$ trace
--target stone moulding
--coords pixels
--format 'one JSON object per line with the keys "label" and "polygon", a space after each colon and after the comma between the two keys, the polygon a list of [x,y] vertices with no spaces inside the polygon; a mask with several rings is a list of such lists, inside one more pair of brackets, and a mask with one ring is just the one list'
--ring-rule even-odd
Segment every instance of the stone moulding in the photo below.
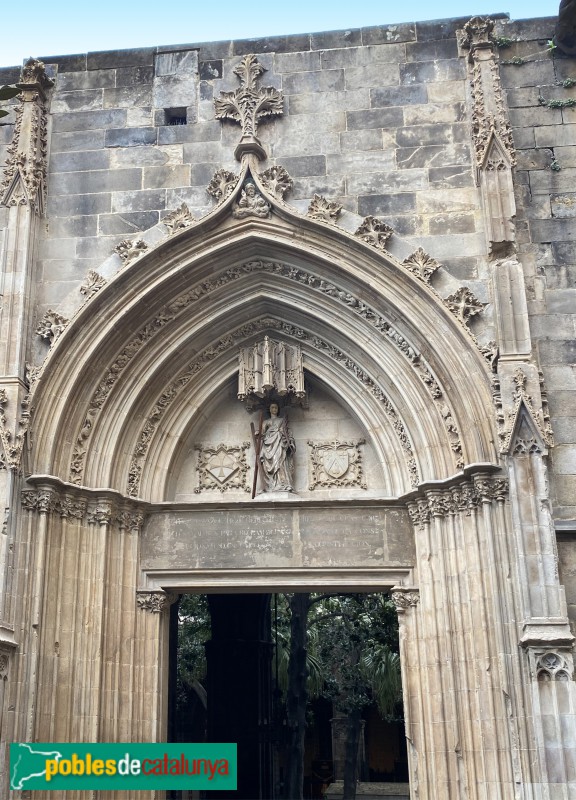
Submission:
{"label": "stone moulding", "polygon": [[[70,468],[70,480],[74,483],[81,483],[87,443],[91,435],[94,420],[121,373],[142,346],[191,305],[213,292],[249,273],[262,271],[275,274],[292,281],[303,284],[334,299],[364,319],[381,335],[385,335],[410,363],[427,388],[440,413],[453,449],[456,455],[456,466],[460,467],[463,459],[462,444],[453,412],[446,413],[442,389],[424,359],[395,327],[368,305],[343,289],[307,271],[280,262],[252,261],[237,267],[229,268],[213,278],[204,280],[162,308],[155,319],[145,325],[131,342],[124,348],[111,366],[91,399],[82,428],[77,436]],[[134,455],[137,460],[147,449],[148,436],[147,431],[152,431],[163,412],[160,407],[151,412]],[[131,473],[131,481],[138,485],[139,479],[135,466]],[[166,392],[158,402],[164,405],[167,401]],[[129,491],[130,496],[134,496],[134,491]]]}
{"label": "stone moulding", "polygon": [[76,520],[89,524],[106,525],[113,525],[121,531],[138,534],[141,530],[145,519],[145,513],[136,506],[132,506],[126,501],[120,499],[112,500],[108,497],[100,497],[92,495],[83,495],[77,492],[73,493],[62,489],[51,487],[39,489],[24,489],[21,493],[21,503],[24,510],[38,514],[43,513]]}
{"label": "stone moulding", "polygon": [[471,479],[460,482],[452,486],[445,488],[424,489],[419,496],[409,500],[407,504],[408,510],[414,526],[421,529],[436,516],[441,517],[463,513],[469,517],[482,503],[495,501],[504,502],[508,496],[509,486],[508,479],[499,477],[489,477],[477,475]]}
{"label": "stone moulding", "polygon": [[24,442],[30,421],[30,414],[31,392],[30,385],[20,401],[20,415],[18,419],[15,434],[13,439],[13,431],[9,428],[5,410],[9,402],[8,394],[5,389],[0,388],[0,469],[9,470],[19,473]]}
{"label": "stone moulding", "polygon": [[419,475],[410,439],[395,409],[380,387],[347,355],[318,337],[312,337],[302,329],[272,318],[265,317],[236,329],[205,350],[200,355],[164,392],[158,400],[141,431],[130,465],[126,490],[129,496],[137,496],[142,472],[142,463],[154,434],[164,413],[174,399],[200,371],[216,357],[236,346],[238,342],[262,330],[270,329],[279,330],[301,341],[310,341],[314,347],[324,352],[351,372],[372,394],[382,405],[391,422],[404,454],[411,485],[416,486],[419,481]]}

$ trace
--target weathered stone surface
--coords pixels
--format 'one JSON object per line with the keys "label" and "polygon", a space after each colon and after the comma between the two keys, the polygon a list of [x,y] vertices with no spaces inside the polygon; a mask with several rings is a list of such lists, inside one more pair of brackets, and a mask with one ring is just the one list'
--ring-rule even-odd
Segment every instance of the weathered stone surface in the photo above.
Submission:
{"label": "weathered stone surface", "polygon": [[353,111],[347,113],[347,126],[349,130],[361,129],[397,127],[403,125],[403,116],[402,109],[393,107],[389,108],[376,109],[361,111]]}
{"label": "weathered stone surface", "polygon": [[106,130],[105,143],[105,147],[126,147],[148,145],[157,143],[157,129],[152,127],[135,127],[137,128],[116,129]]}

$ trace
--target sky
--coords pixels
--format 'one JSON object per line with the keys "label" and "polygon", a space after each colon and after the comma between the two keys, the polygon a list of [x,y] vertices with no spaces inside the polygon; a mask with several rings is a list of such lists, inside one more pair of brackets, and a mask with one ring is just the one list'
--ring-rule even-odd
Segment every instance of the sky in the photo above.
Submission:
{"label": "sky", "polygon": [[407,0],[403,2],[384,0],[265,0],[153,0],[73,0],[30,0],[22,5],[12,0],[2,10],[0,17],[0,67],[21,64],[26,57],[84,53],[89,51],[121,49],[335,30],[367,26],[507,12],[513,20],[557,15],[560,0],[427,0]]}

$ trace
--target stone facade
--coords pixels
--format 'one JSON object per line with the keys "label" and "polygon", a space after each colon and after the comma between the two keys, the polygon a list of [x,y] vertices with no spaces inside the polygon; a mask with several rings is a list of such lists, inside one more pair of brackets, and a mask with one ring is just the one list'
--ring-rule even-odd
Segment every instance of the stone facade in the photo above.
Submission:
{"label": "stone facade", "polygon": [[[576,445],[574,341],[576,313],[576,63],[549,50],[555,19],[514,22],[498,15],[297,36],[44,58],[17,70],[0,70],[0,84],[19,81],[23,92],[0,127],[0,155],[4,167],[0,211],[0,496],[1,500],[0,715],[3,741],[153,741],[166,736],[168,608],[177,591],[303,589],[391,590],[399,613],[412,798],[569,800],[576,792],[572,642],[575,623]],[[301,348],[307,398],[287,407],[294,438],[294,490],[290,496],[250,495],[255,463],[249,416],[238,398],[238,353],[267,337]]]}

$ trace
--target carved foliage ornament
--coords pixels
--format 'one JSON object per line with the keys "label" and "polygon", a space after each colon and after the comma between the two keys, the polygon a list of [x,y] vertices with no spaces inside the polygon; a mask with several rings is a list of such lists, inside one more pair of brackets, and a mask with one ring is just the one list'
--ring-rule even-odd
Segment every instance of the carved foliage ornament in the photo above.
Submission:
{"label": "carved foliage ornament", "polygon": [[357,486],[363,489],[367,488],[363,475],[361,446],[365,443],[363,439],[340,442],[316,443],[308,440],[308,444],[311,448],[310,479],[309,489],[313,490],[317,487],[329,488],[327,487]]}
{"label": "carved foliage ornament", "polygon": [[405,267],[411,271],[414,275],[425,283],[429,285],[432,276],[441,265],[438,261],[428,255],[422,247],[420,247],[402,262]]}
{"label": "carved foliage ornament", "polygon": [[408,502],[408,510],[414,525],[421,528],[430,521],[433,516],[438,516],[442,517],[459,513],[469,515],[483,503],[495,501],[502,502],[506,499],[508,492],[508,480],[503,478],[477,478],[472,481],[463,482],[455,486],[444,489],[435,489],[424,492],[424,495]]}
{"label": "carved foliage ornament", "polygon": [[137,534],[141,529],[145,518],[143,512],[138,509],[115,504],[104,498],[100,499],[87,498],[51,489],[39,489],[37,490],[24,490],[21,494],[21,500],[22,506],[25,510],[38,513],[54,514],[63,518],[68,518],[95,524],[105,525],[112,524],[117,526],[119,530]]}
{"label": "carved foliage ornament", "polygon": [[331,223],[335,223],[342,210],[342,205],[328,200],[324,197],[315,193],[308,209],[307,214],[310,218],[321,221]]}
{"label": "carved foliage ornament", "polygon": [[293,181],[286,169],[279,165],[271,167],[259,175],[262,183],[274,196],[281,200],[293,188]]}
{"label": "carved foliage ornament", "polygon": [[420,594],[418,589],[396,588],[390,594],[390,598],[395,606],[398,614],[401,614],[405,612],[410,608],[415,608],[418,604],[420,600]]}
{"label": "carved foliage ornament", "polygon": [[217,202],[221,202],[229,196],[238,182],[239,176],[232,172],[224,169],[218,169],[215,173],[206,189],[207,193],[215,198]]}
{"label": "carved foliage ornament", "polygon": [[267,156],[257,137],[257,129],[261,120],[283,114],[283,97],[281,92],[271,87],[257,87],[258,80],[266,70],[253,53],[243,57],[234,70],[234,74],[239,78],[241,87],[233,92],[221,92],[220,97],[214,100],[216,119],[227,119],[240,124],[242,132],[242,138],[235,154],[239,161],[244,152],[253,152],[261,159]]}
{"label": "carved foliage ornament", "polygon": [[147,243],[140,239],[134,241],[124,240],[117,245],[114,249],[115,251],[120,257],[125,265],[140,257],[148,248]]}
{"label": "carved foliage ornament", "polygon": [[53,310],[49,309],[44,315],[39,323],[35,331],[37,335],[53,344],[57,340],[64,330],[69,321],[65,318]]}
{"label": "carved foliage ornament", "polygon": [[355,232],[354,235],[357,236],[367,243],[381,250],[385,250],[387,242],[393,233],[393,229],[388,225],[382,221],[372,216],[367,216]]}
{"label": "carved foliage ornament", "polygon": [[461,287],[455,292],[446,298],[444,302],[450,310],[459,320],[462,324],[466,325],[471,318],[481,312],[488,305],[480,302],[467,287]]}
{"label": "carved foliage ornament", "polygon": [[185,229],[191,225],[196,221],[194,217],[191,213],[186,203],[182,203],[179,208],[166,215],[161,221],[169,230],[170,234],[174,234],[181,230]]}
{"label": "carved foliage ornament", "polygon": [[249,467],[246,461],[246,451],[250,446],[249,441],[236,446],[221,444],[216,446],[206,445],[194,445],[198,453],[198,485],[195,489],[196,494],[206,490],[212,490],[216,489],[222,492],[229,490],[237,489],[249,492],[250,488],[246,478]]}
{"label": "carved foliage ornament", "polygon": [[85,295],[88,300],[91,297],[106,285],[106,280],[97,272],[91,269],[87,274],[86,283],[81,286],[80,289],[81,294]]}
{"label": "carved foliage ornament", "polygon": [[163,591],[137,591],[136,596],[137,604],[140,609],[149,613],[156,614],[160,614],[168,611],[171,604],[177,599],[177,595],[167,593]]}

